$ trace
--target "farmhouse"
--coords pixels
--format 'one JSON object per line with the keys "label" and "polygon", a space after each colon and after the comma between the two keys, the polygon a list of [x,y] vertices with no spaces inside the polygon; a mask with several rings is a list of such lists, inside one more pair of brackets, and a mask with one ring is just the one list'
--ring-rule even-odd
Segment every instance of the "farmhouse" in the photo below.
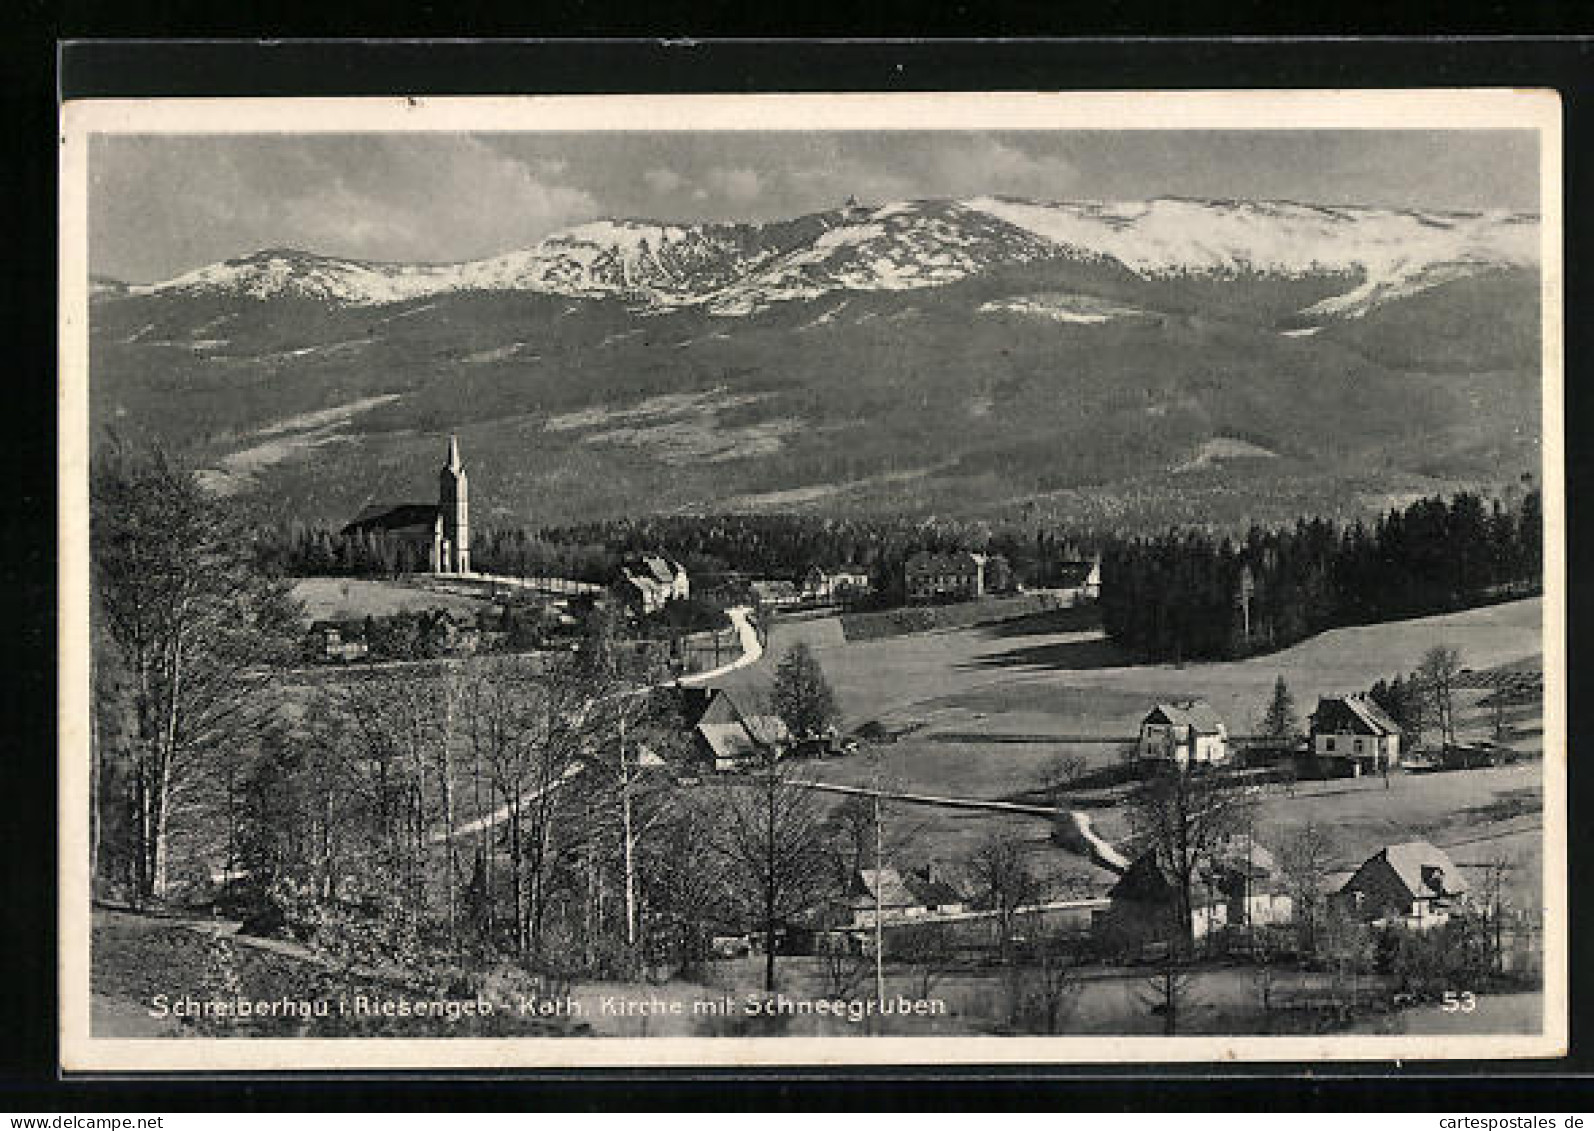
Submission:
{"label": "farmhouse", "polygon": [[[1290,921],[1293,911],[1292,899],[1280,889],[1278,866],[1268,849],[1246,837],[1232,837],[1211,849],[1198,864],[1191,894],[1193,936],[1198,942],[1224,927],[1277,925]],[[1153,850],[1139,856],[1108,893],[1109,905],[1096,915],[1093,927],[1098,936],[1114,945],[1133,948],[1158,943],[1174,943],[1180,936],[1178,879]]]}
{"label": "farmhouse", "polygon": [[[1108,892],[1109,906],[1094,913],[1093,933],[1113,947],[1131,951],[1153,944],[1172,944],[1182,936],[1178,903],[1178,886],[1173,876],[1159,861],[1156,853],[1148,851],[1140,856]],[[1199,942],[1227,922],[1227,902],[1223,894],[1207,884],[1198,882],[1192,892],[1191,922],[1194,939]]]}
{"label": "farmhouse", "polygon": [[941,553],[922,551],[910,557],[905,564],[905,593],[911,601],[966,600],[983,596],[986,590],[987,555],[968,551]]}
{"label": "farmhouse", "polygon": [[1199,699],[1173,703],[1158,703],[1141,723],[1138,749],[1142,760],[1171,762],[1178,765],[1223,763],[1228,757],[1227,730],[1221,718],[1207,702]]}
{"label": "farmhouse", "polygon": [[856,869],[849,884],[846,904],[853,928],[874,927],[877,906],[883,924],[962,914],[968,907],[966,897],[931,864],[920,869],[903,871],[894,868]]}
{"label": "farmhouse", "polygon": [[693,762],[715,772],[722,772],[737,769],[765,751],[774,750],[778,755],[791,738],[783,721],[775,716],[744,712],[726,691],[720,689],[682,688],[682,712],[689,730]]}
{"label": "farmhouse", "polygon": [[815,601],[830,601],[867,595],[873,589],[869,572],[860,565],[843,565],[829,570],[812,567],[804,574],[802,581],[802,595],[804,599]]}
{"label": "farmhouse", "polygon": [[1468,883],[1445,852],[1426,841],[1418,840],[1385,846],[1363,863],[1338,892],[1338,897],[1359,916],[1378,925],[1402,926],[1423,931],[1446,922],[1452,912],[1464,905]]}
{"label": "farmhouse", "polygon": [[658,611],[671,600],[684,599],[690,596],[690,585],[687,571],[676,561],[660,553],[648,553],[631,557],[622,562],[610,590],[620,605],[638,615],[647,615]]}
{"label": "farmhouse", "polygon": [[1319,762],[1345,761],[1354,775],[1393,769],[1400,764],[1400,728],[1375,702],[1363,695],[1340,697],[1322,697],[1310,720],[1312,753]]}
{"label": "farmhouse", "polygon": [[468,506],[468,480],[461,460],[456,436],[451,436],[445,465],[439,473],[439,498],[436,504],[416,503],[382,504],[364,507],[340,532],[343,536],[374,534],[395,545],[413,562],[426,561],[431,572],[439,574],[467,574],[471,572]]}

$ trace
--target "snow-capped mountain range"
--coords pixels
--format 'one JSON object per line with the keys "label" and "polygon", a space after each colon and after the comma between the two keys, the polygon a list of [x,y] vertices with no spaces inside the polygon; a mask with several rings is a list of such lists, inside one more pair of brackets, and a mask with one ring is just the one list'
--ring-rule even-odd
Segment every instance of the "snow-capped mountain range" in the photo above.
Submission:
{"label": "snow-capped mountain range", "polygon": [[480,260],[450,264],[398,264],[335,258],[290,250],[268,250],[210,265],[164,282],[127,287],[127,295],[230,294],[261,299],[296,297],[352,306],[374,306],[457,292],[531,292],[589,298],[618,297],[645,312],[695,307],[717,316],[747,315],[785,301],[818,299],[839,292],[901,291],[946,285],[991,269],[1050,260],[1089,262],[1119,268],[1142,278],[1344,275],[1347,288],[1301,311],[1320,318],[1357,317],[1390,300],[1494,269],[1537,265],[1541,234],[1537,217],[1514,213],[1443,213],[1364,207],[1172,199],[1127,203],[1038,203],[997,196],[958,201],[904,201],[876,207],[855,207],[768,224],[676,224],[634,220],[599,220],[550,235],[535,246]]}

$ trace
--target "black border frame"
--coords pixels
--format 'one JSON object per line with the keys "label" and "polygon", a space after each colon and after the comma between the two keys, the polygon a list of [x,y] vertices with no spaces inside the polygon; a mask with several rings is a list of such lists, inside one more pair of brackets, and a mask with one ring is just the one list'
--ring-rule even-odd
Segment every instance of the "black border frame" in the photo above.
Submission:
{"label": "black border frame", "polygon": [[[1555,88],[1563,96],[1565,233],[1567,563],[1569,728],[1584,720],[1586,676],[1574,632],[1590,602],[1590,551],[1580,501],[1593,461],[1576,442],[1594,396],[1590,324],[1576,318],[1588,303],[1594,210],[1586,207],[1594,100],[1594,41],[1583,39],[1207,39],[1190,40],[886,41],[665,40],[417,41],[69,41],[58,44],[55,94],[61,98],[814,91],[1525,86]],[[759,1105],[790,1110],[880,1102],[905,1110],[1060,1103],[1073,1107],[1263,1110],[1360,1102],[1374,1109],[1576,1108],[1594,1094],[1587,981],[1578,961],[1587,926],[1594,827],[1570,821],[1572,1055],[1565,1060],[1468,1063],[1065,1066],[819,1070],[638,1070],[180,1074],[62,1077],[56,1069],[54,758],[22,757],[6,769],[22,770],[35,821],[7,822],[0,849],[11,891],[5,910],[8,978],[0,989],[0,1010],[11,1016],[0,1102],[22,1110],[292,1108],[372,1110],[413,1108],[424,1096],[457,1110],[542,1099],[574,1108],[613,1108],[623,1099],[727,1109]],[[25,612],[11,641],[30,653],[0,692],[22,726],[17,751],[55,750],[53,634],[54,547],[36,533],[54,527],[54,395],[48,382],[22,379],[1,471],[14,486],[1,514],[19,552],[11,596]],[[54,350],[55,148],[24,146],[13,186],[40,256],[29,268],[12,263],[17,298],[0,316],[44,345],[32,372],[49,372]],[[1569,765],[1569,812],[1594,811],[1594,772]],[[55,108],[12,94],[13,123],[37,121],[55,135]]]}

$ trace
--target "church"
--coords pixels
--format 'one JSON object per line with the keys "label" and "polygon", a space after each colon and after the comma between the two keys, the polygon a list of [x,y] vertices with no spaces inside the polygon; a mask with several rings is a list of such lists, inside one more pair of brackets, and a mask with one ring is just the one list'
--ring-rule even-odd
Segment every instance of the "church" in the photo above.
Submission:
{"label": "church", "polygon": [[417,503],[382,504],[365,507],[341,532],[345,536],[372,533],[397,544],[410,546],[418,562],[423,556],[434,574],[467,574],[471,573],[467,478],[460,456],[457,436],[451,436],[445,465],[439,473],[439,495],[437,504]]}

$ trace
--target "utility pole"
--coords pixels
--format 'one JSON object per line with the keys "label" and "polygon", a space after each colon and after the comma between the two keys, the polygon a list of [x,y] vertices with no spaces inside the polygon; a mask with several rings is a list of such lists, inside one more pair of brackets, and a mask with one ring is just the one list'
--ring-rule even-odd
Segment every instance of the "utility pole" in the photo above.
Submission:
{"label": "utility pole", "polygon": [[885,1000],[883,938],[883,886],[882,882],[883,862],[882,787],[881,761],[883,756],[880,746],[876,744],[874,758],[873,820],[875,841],[875,973],[877,1004],[883,1016]]}

